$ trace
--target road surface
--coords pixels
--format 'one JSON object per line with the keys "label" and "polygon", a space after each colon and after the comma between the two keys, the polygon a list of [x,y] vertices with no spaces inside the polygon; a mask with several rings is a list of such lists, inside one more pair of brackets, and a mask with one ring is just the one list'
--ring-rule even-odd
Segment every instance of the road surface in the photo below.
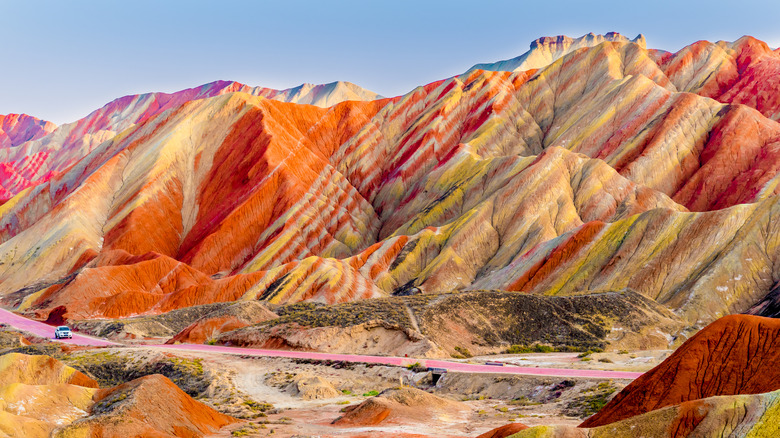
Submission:
{"label": "road surface", "polygon": [[538,375],[558,377],[586,377],[616,379],[635,379],[644,373],[632,372],[594,370],[524,367],[510,365],[500,366],[467,363],[433,359],[425,359],[402,357],[355,355],[323,353],[304,351],[258,349],[199,344],[168,344],[166,345],[150,345],[150,347],[196,352],[221,353],[228,354],[322,360],[371,363],[401,366],[406,366],[418,362],[423,366],[438,368],[445,368],[449,371],[477,373],[497,373]]}
{"label": "road surface", "polygon": [[[477,373],[494,373],[536,375],[559,377],[600,378],[609,379],[635,379],[643,373],[616,371],[569,369],[525,367],[511,365],[499,366],[466,363],[442,360],[399,357],[356,355],[322,353],[305,351],[271,350],[199,344],[163,344],[161,345],[147,345],[143,347],[183,351],[241,355],[263,357],[273,357],[371,363],[388,365],[405,366],[418,362],[423,366],[448,369],[447,371]],[[0,308],[0,322],[39,336],[54,340],[54,327],[41,322],[28,319]],[[73,339],[56,340],[60,342],[91,346],[122,346],[122,344],[74,333]]]}
{"label": "road surface", "polygon": [[[37,321],[31,320],[0,308],[0,322],[10,325],[20,330],[31,333],[37,336],[54,340],[54,331],[56,327]],[[73,338],[57,340],[59,342],[90,346],[116,346],[121,344],[101,339],[73,333]]]}

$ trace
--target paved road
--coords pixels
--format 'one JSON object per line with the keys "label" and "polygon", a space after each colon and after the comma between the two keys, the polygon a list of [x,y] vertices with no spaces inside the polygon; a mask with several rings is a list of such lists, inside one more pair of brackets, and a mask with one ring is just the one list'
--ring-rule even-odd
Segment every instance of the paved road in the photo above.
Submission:
{"label": "paved road", "polygon": [[[28,332],[38,336],[54,340],[54,333],[55,327],[41,322],[28,319],[3,309],[0,309],[0,322],[10,325],[20,330]],[[63,339],[58,341],[65,343],[70,343],[78,345],[97,346],[111,346],[122,345],[116,343],[101,339],[73,333],[73,339]]]}
{"label": "paved road", "polygon": [[[150,345],[146,347],[174,350],[256,356],[278,357],[372,363],[389,365],[404,366],[419,362],[422,366],[444,368],[450,371],[478,373],[495,373],[537,375],[560,377],[587,377],[611,379],[635,379],[643,373],[614,371],[525,367],[509,365],[503,366],[495,366],[429,359],[321,353],[304,351],[270,350],[198,344],[179,344],[177,345]],[[0,322],[7,324],[42,337],[53,338],[54,327],[41,322],[28,319],[0,308]],[[112,346],[123,345],[105,340],[82,335],[74,334],[73,339],[58,340],[61,342],[92,346]]]}
{"label": "paved road", "polygon": [[450,371],[480,373],[496,373],[515,374],[538,375],[560,377],[587,377],[617,379],[635,379],[644,373],[615,371],[569,369],[524,367],[508,365],[504,366],[496,366],[430,359],[421,359],[411,358],[320,353],[304,351],[270,350],[197,344],[177,344],[175,345],[155,345],[150,347],[198,352],[220,353],[242,355],[280,357],[304,359],[359,362],[404,366],[419,362],[422,366],[441,368],[445,368]]}

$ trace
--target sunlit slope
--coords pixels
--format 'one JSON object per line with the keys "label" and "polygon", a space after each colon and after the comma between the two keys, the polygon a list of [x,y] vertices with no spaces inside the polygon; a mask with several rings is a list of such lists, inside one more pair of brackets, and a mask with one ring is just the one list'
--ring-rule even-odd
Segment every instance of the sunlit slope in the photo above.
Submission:
{"label": "sunlit slope", "polygon": [[307,84],[284,90],[248,86],[237,82],[217,81],[200,86],[171,93],[158,92],[124,96],[109,103],[79,120],[59,126],[25,116],[12,115],[0,117],[0,199],[7,199],[24,189],[46,181],[56,174],[64,171],[104,142],[110,139],[118,133],[139,124],[157,115],[191,101],[236,92],[242,92],[284,102],[292,102],[327,107],[348,100],[374,100],[382,97],[349,82],[337,82],[319,85]]}

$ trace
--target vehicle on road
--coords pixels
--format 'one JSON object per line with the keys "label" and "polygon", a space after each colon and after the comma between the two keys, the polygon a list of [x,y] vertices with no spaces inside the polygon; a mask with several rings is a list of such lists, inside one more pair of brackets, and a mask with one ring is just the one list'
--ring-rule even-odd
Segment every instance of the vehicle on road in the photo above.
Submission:
{"label": "vehicle on road", "polygon": [[58,339],[65,339],[63,338],[71,339],[72,337],[72,333],[69,327],[65,326],[58,326],[55,330],[55,338]]}

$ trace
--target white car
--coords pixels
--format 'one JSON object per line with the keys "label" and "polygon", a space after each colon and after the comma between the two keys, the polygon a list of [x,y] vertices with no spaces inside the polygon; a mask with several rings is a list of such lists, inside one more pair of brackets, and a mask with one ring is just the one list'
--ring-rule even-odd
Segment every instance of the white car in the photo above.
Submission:
{"label": "white car", "polygon": [[66,338],[71,339],[72,337],[72,333],[69,327],[65,326],[58,326],[55,330],[55,338],[57,339],[61,339]]}

